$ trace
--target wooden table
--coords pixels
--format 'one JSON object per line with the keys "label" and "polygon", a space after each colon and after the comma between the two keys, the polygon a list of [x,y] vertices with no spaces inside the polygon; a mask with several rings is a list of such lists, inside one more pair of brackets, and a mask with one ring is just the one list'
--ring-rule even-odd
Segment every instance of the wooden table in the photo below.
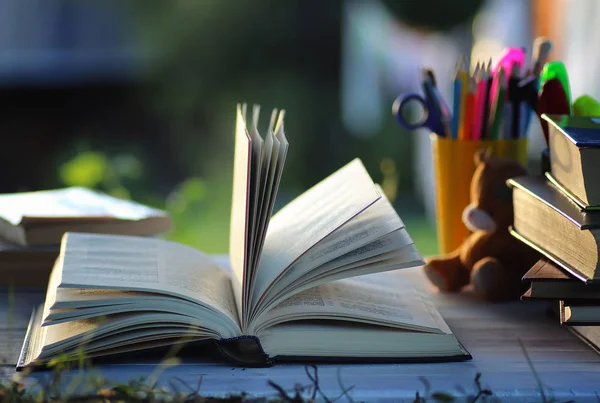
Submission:
{"label": "wooden table", "polygon": [[[419,377],[425,377],[433,389],[457,394],[457,385],[469,393],[474,391],[474,376],[481,372],[483,386],[489,388],[504,401],[542,401],[534,375],[521,347],[520,340],[524,346],[545,388],[546,395],[561,401],[599,401],[596,392],[600,395],[600,356],[558,324],[558,319],[547,316],[547,304],[517,301],[500,304],[485,304],[470,293],[448,295],[435,292],[427,283],[419,269],[410,269],[414,278],[431,291],[431,297],[451,328],[473,356],[473,361],[454,363],[430,364],[323,365],[318,366],[321,389],[331,398],[337,397],[341,391],[338,379],[338,373],[345,387],[354,386],[350,394],[355,400],[372,401],[414,400],[416,390],[423,395],[425,388]],[[201,376],[203,394],[220,395],[245,391],[252,395],[275,396],[275,391],[266,384],[268,379],[292,391],[296,383],[309,384],[304,365],[292,364],[279,365],[269,368],[235,368],[213,356],[202,360],[187,360],[177,367],[167,368],[160,378],[161,383],[166,384],[176,376],[195,386]],[[9,316],[8,308],[9,302],[7,289],[0,289],[0,357],[5,359],[6,376],[10,375],[20,349],[31,308],[43,300],[43,291],[38,289],[18,289],[13,298],[14,314]],[[156,368],[156,362],[137,362],[106,364],[95,369],[110,379],[121,382],[151,374]]]}

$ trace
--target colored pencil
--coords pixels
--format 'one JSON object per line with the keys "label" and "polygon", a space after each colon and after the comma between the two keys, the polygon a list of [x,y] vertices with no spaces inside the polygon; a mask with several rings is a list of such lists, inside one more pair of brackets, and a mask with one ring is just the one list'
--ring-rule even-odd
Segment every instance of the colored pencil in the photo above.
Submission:
{"label": "colored pencil", "polygon": [[460,113],[458,135],[458,139],[464,139],[467,130],[465,118],[467,92],[468,94],[469,76],[467,62],[463,58],[463,62],[460,67],[459,76],[461,82],[460,107]]}
{"label": "colored pencil", "polygon": [[[473,123],[475,115],[475,101],[477,89],[475,78],[470,77],[468,83],[468,88],[466,100],[465,115],[465,126],[464,137],[460,140],[472,140],[474,135],[473,130]],[[479,75],[479,70],[475,72]]]}
{"label": "colored pencil", "polygon": [[493,79],[491,76],[491,66],[492,62],[491,57],[487,66],[486,73],[486,86],[484,96],[485,96],[483,104],[484,106],[484,110],[482,116],[481,130],[480,139],[485,140],[489,135],[489,124],[488,124],[490,113],[490,93]]}
{"label": "colored pencil", "polygon": [[460,71],[463,64],[462,58],[457,62],[453,84],[453,111],[452,115],[451,128],[452,138],[458,138],[459,125],[461,114],[461,86],[462,84],[460,76]]}
{"label": "colored pencil", "polygon": [[473,123],[471,133],[471,139],[476,140],[481,138],[484,109],[486,100],[487,79],[488,77],[487,69],[483,64],[475,78],[477,87],[476,91],[474,112]]}
{"label": "colored pencil", "polygon": [[506,86],[506,74],[502,66],[498,71],[496,76],[498,81],[498,85],[496,89],[494,106],[491,109],[490,114],[489,127],[490,125],[489,138],[492,139],[498,139],[500,132],[500,127],[502,123],[504,115],[504,109]]}

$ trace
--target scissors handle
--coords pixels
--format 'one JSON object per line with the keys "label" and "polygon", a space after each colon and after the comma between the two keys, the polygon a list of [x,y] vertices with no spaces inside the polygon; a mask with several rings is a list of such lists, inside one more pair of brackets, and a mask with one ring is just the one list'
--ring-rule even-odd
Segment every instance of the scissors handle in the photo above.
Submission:
{"label": "scissors handle", "polygon": [[[407,93],[400,96],[394,101],[393,108],[393,112],[398,123],[406,130],[414,130],[426,126],[430,113],[428,105],[425,99],[420,95],[416,93]],[[403,114],[403,110],[410,102],[416,102],[420,104],[423,110],[423,114],[422,118],[414,122],[411,122],[406,119]]]}

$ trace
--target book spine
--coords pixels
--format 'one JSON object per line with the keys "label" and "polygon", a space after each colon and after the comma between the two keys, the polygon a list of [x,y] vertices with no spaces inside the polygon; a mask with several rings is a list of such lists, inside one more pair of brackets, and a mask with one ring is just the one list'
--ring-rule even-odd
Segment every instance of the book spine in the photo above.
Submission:
{"label": "book spine", "polygon": [[28,363],[29,350],[31,343],[31,339],[34,321],[37,313],[37,309],[33,309],[24,339],[24,340],[17,362],[16,366],[16,370],[19,371],[24,370]]}
{"label": "book spine", "polygon": [[273,361],[263,349],[259,339],[255,336],[241,336],[233,338],[221,340],[216,342],[217,347],[221,353],[223,355],[236,364],[248,367],[267,367],[273,365]]}

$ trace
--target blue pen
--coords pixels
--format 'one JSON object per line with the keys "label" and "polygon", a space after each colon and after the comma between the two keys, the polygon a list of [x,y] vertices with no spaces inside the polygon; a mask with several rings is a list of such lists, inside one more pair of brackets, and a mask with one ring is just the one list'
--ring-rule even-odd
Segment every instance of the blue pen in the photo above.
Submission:
{"label": "blue pen", "polygon": [[451,134],[452,138],[458,138],[458,133],[460,120],[461,110],[461,97],[462,83],[460,74],[463,63],[462,58],[458,62],[456,67],[456,71],[454,80],[453,95],[453,109],[451,121]]}

